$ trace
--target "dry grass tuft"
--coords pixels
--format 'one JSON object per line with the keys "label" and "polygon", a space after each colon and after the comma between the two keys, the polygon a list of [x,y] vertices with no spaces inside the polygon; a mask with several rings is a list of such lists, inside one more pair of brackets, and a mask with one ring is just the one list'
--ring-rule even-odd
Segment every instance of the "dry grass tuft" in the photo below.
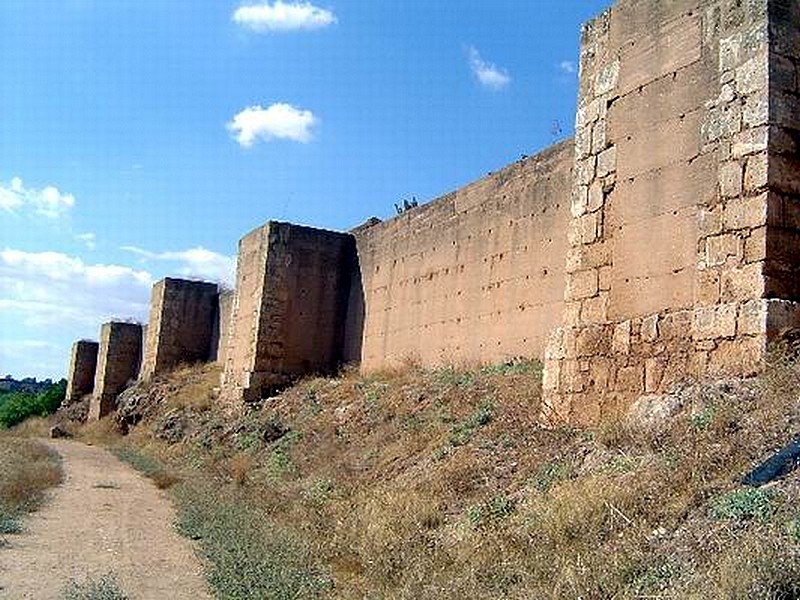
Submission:
{"label": "dry grass tuft", "polygon": [[119,443],[122,438],[117,426],[111,418],[92,422],[84,423],[79,429],[76,437],[81,441],[88,444],[96,444],[101,446],[112,447]]}
{"label": "dry grass tuft", "polygon": [[13,434],[18,437],[31,438],[37,438],[48,437],[50,429],[54,423],[54,418],[50,416],[48,417],[30,417],[12,428]]}
{"label": "dry grass tuft", "polygon": [[0,534],[16,533],[20,528],[19,521],[24,513],[35,510],[43,500],[48,489],[61,483],[63,474],[58,455],[39,442],[5,433],[0,436]]}

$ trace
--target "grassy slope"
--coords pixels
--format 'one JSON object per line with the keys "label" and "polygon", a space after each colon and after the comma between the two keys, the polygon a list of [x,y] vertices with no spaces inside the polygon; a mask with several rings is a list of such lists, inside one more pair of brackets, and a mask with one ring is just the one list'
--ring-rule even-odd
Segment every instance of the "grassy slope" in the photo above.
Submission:
{"label": "grassy slope", "polygon": [[[183,480],[176,490],[183,533],[198,539],[209,563],[212,586],[224,598],[650,598],[800,598],[800,479],[796,474],[766,490],[746,491],[736,482],[751,465],[792,438],[799,422],[800,366],[782,353],[763,377],[755,382],[689,386],[681,392],[685,408],[658,433],[611,422],[599,430],[541,429],[535,421],[540,399],[540,372],[533,362],[470,370],[407,370],[368,377],[349,372],[336,379],[308,379],[239,418],[225,415],[214,403],[212,389],[219,377],[212,368],[183,370],[144,389],[143,420],[124,441],[129,457],[143,454],[167,466],[157,468]],[[99,435],[97,425],[84,435]]]}

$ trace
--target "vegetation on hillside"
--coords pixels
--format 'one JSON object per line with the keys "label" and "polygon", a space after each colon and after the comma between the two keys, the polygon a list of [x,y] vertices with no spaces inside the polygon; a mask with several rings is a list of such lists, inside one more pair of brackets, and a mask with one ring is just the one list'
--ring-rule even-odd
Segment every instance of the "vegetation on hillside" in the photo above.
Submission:
{"label": "vegetation on hillside", "polygon": [[120,410],[131,433],[124,439],[108,432],[111,421],[85,428],[84,435],[124,448],[123,455],[158,479],[170,481],[179,510],[178,529],[196,541],[209,566],[208,578],[218,598],[488,598],[609,598],[786,599],[800,597],[800,480],[796,473],[766,488],[745,488],[739,482],[748,469],[790,440],[800,424],[800,367],[793,352],[776,353],[767,372],[756,381],[691,384],[673,394],[683,409],[662,423],[640,423],[621,418],[596,429],[543,429],[537,422],[541,373],[538,363],[518,361],[486,368],[425,370],[416,367],[365,377],[350,371],[337,378],[310,378],[236,417],[225,413],[213,397],[219,374],[211,367],[184,369],[131,391],[129,406]]}
{"label": "vegetation on hillside", "polygon": [[54,413],[61,405],[65,396],[66,386],[66,380],[62,379],[61,381],[52,385],[47,389],[37,394],[18,392],[7,393],[0,395],[0,428],[9,428],[21,423],[30,417],[39,416],[43,417]]}

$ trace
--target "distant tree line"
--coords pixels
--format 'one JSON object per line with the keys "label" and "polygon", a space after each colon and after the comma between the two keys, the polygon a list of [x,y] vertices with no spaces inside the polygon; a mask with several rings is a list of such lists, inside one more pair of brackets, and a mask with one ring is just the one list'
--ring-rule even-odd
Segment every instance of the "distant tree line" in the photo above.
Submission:
{"label": "distant tree line", "polygon": [[34,393],[22,391],[10,391],[0,390],[0,428],[8,428],[18,424],[30,417],[37,416],[46,416],[55,412],[64,400],[67,381],[63,379],[58,382],[50,385],[44,390],[38,393]]}

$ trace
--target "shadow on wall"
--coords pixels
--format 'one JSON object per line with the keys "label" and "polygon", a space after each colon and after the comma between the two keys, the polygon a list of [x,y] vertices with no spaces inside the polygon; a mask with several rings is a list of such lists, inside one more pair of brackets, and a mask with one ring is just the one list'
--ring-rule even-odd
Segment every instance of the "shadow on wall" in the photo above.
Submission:
{"label": "shadow on wall", "polygon": [[343,335],[343,353],[341,359],[343,364],[360,363],[362,353],[365,317],[365,299],[360,261],[357,248],[353,243],[353,250],[351,255],[349,271],[350,275],[349,295],[344,304],[345,310],[345,323]]}

